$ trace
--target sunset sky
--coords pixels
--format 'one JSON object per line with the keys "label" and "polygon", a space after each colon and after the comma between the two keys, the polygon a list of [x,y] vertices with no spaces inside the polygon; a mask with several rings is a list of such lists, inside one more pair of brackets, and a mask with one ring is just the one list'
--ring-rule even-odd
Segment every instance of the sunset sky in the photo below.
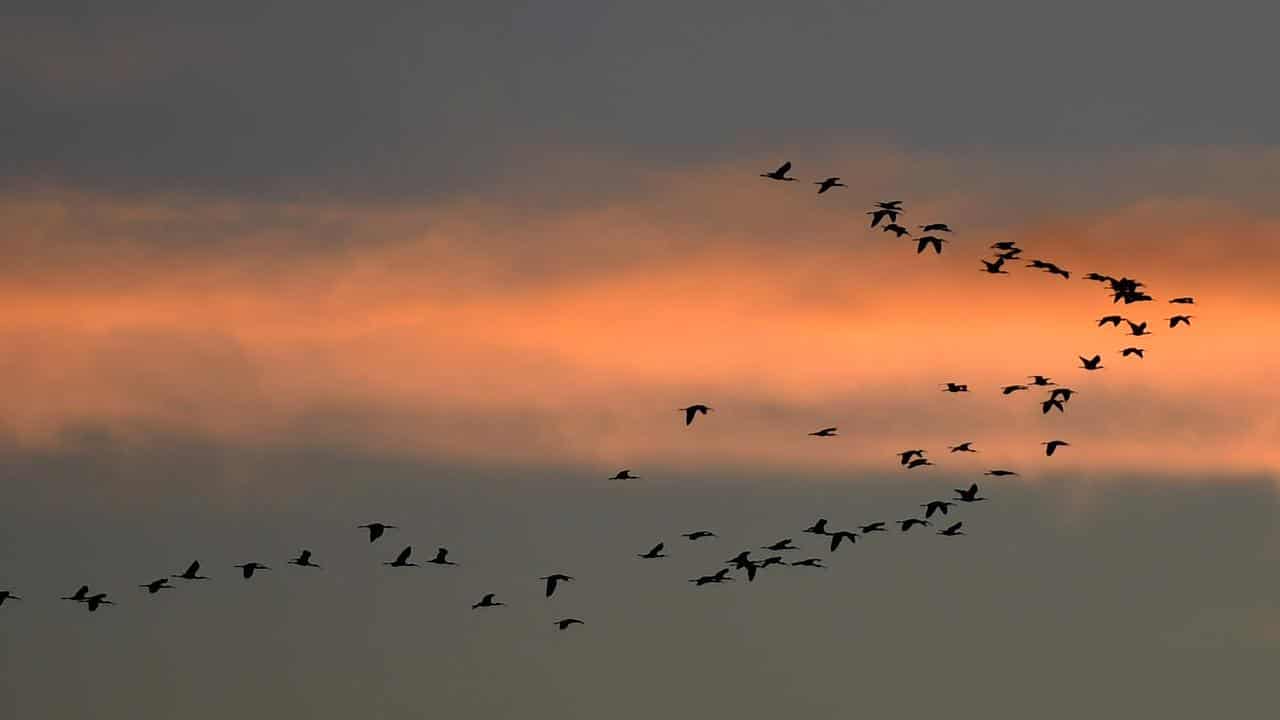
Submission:
{"label": "sunset sky", "polygon": [[[1280,103],[1273,91],[1278,11],[1255,3],[1085,2],[595,3],[222,3],[194,10],[127,0],[89,14],[78,3],[15,3],[0,16],[0,586],[24,597],[0,606],[0,712],[15,718],[444,717],[582,718],[844,716],[856,713],[1002,718],[1108,715],[1199,717],[1228,701],[1257,715],[1280,644]],[[939,539],[930,528],[870,537],[835,554],[799,531],[821,515],[837,527],[903,518],[977,480],[990,501],[952,511],[969,535]],[[684,581],[785,536],[830,568],[770,568],[758,582],[696,589]],[[956,230],[940,256],[867,226],[870,205],[903,199],[908,227],[941,220]],[[979,272],[992,243],[1008,240],[1071,271],[1067,280],[1011,263],[1007,277]],[[1037,373],[1080,391],[1063,413],[1041,414],[1043,392],[999,393]],[[214,580],[150,598],[136,587],[197,559]],[[407,543],[423,556],[448,545],[461,567],[394,570],[380,566]],[[1141,279],[1156,302],[1117,306],[1089,271]],[[120,603],[93,614],[58,599],[86,582]],[[1095,322],[1111,312],[1152,323],[1149,339]],[[927,447],[937,467],[901,470],[896,452]],[[548,601],[536,578],[560,570],[578,578]],[[354,526],[376,520],[401,526],[372,547]],[[246,584],[231,566],[252,559],[274,569]],[[285,565],[301,546],[315,550],[321,572]],[[686,429],[676,409],[695,402],[716,408]],[[800,183],[758,178],[787,159]],[[702,527],[721,535],[693,546],[678,534]],[[849,185],[818,196],[812,183],[830,175]],[[1076,356],[1098,353],[1105,369],[1087,374]],[[550,622],[568,615],[588,623],[559,634]],[[952,456],[945,447],[968,439],[982,453]],[[509,607],[471,612],[486,591]],[[634,558],[663,539],[670,559]],[[1072,443],[1049,459],[1040,443],[1057,437]],[[970,394],[940,393],[946,381],[968,383]],[[1173,313],[1193,314],[1191,327],[1168,328]],[[606,482],[621,467],[642,479]],[[838,425],[839,439],[805,434]]]}

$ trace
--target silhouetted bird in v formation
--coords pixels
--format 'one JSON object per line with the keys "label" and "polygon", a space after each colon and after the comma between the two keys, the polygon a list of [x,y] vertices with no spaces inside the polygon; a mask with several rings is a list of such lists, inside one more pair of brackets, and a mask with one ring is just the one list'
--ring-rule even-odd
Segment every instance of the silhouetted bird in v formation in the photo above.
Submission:
{"label": "silhouetted bird in v formation", "polygon": [[956,536],[965,534],[959,529],[963,526],[963,522],[957,522],[945,529],[937,531],[939,535],[950,536]]}
{"label": "silhouetted bird in v formation", "polygon": [[309,550],[302,550],[298,557],[287,561],[291,564],[302,567],[307,567],[318,568],[321,567],[311,562],[312,552]]}
{"label": "silhouetted bird in v formation", "polygon": [[495,593],[490,593],[484,595],[480,601],[472,605],[472,609],[488,608],[495,607],[504,606],[505,603],[494,601]]}
{"label": "silhouetted bird in v formation", "polygon": [[826,535],[831,534],[826,531],[827,522],[827,518],[820,518],[810,526],[802,531],[808,533],[822,535]]}
{"label": "silhouetted bird in v formation", "polygon": [[241,569],[243,578],[247,580],[252,578],[256,571],[261,570],[271,570],[268,566],[255,562],[235,565],[236,567]]}
{"label": "silhouetted bird in v formation", "polygon": [[806,567],[825,568],[820,558],[808,558],[803,560],[790,563],[793,566]]}
{"label": "silhouetted bird in v formation", "polygon": [[381,538],[387,529],[396,529],[396,526],[379,523],[372,523],[359,526],[358,527],[368,530],[369,536],[369,541],[373,542]]}
{"label": "silhouetted bird in v formation", "polygon": [[942,391],[944,392],[955,393],[968,392],[968,388],[967,384],[963,384],[952,382],[943,383]]}
{"label": "silhouetted bird in v formation", "polygon": [[164,589],[173,589],[174,586],[170,585],[167,578],[162,578],[138,586],[142,588],[146,589],[149,594],[155,594]]}
{"label": "silhouetted bird in v formation", "polygon": [[901,225],[892,222],[882,227],[883,232],[891,232],[895,234],[895,236],[899,238],[911,235],[908,229]]}
{"label": "silhouetted bird in v formation", "polygon": [[852,544],[856,543],[858,536],[852,532],[842,530],[831,534],[830,547],[830,552],[835,552],[841,544],[843,540],[847,540]]}
{"label": "silhouetted bird in v formation", "polygon": [[199,575],[200,562],[194,561],[180,574],[172,575],[171,577],[187,580],[205,580],[209,579],[208,577]]}
{"label": "silhouetted bird in v formation", "polygon": [[1091,358],[1086,358],[1083,356],[1078,356],[1082,363],[1080,368],[1091,371],[1102,369],[1101,360],[1101,356],[1096,354]]}
{"label": "silhouetted bird in v formation", "polygon": [[550,598],[553,594],[559,582],[569,582],[573,580],[573,577],[563,574],[557,573],[551,575],[539,578],[541,580],[545,582],[545,596]]}
{"label": "silhouetted bird in v formation", "polygon": [[967,489],[963,489],[957,488],[953,490],[957,493],[957,500],[968,503],[982,501],[987,499],[978,496],[979,490],[978,484],[974,483]]}
{"label": "silhouetted bird in v formation", "polygon": [[790,161],[785,162],[775,170],[767,173],[761,173],[759,176],[780,181],[795,181],[796,178],[787,176],[786,173],[790,171],[792,164]]}
{"label": "silhouetted bird in v formation", "polygon": [[1178,323],[1184,324],[1189,327],[1191,324],[1191,319],[1195,316],[1189,315],[1176,315],[1166,319],[1169,321],[1169,328],[1175,328],[1180,324]]}
{"label": "silhouetted bird in v formation", "polygon": [[916,239],[917,244],[916,253],[920,254],[928,247],[932,245],[936,254],[941,254],[942,250],[942,244],[948,242],[946,239],[930,235]]}
{"label": "silhouetted bird in v formation", "polygon": [[665,544],[660,542],[651,549],[645,553],[637,555],[639,557],[649,559],[668,557],[662,553]]}
{"label": "silhouetted bird in v formation", "polygon": [[820,186],[817,192],[818,194],[822,194],[834,187],[848,187],[843,183],[839,182],[840,178],[838,177],[829,177],[819,182],[813,183]]}
{"label": "silhouetted bird in v formation", "polygon": [[1144,349],[1136,347],[1126,347],[1120,351],[1122,357],[1128,357],[1135,354],[1139,359],[1144,358]]}
{"label": "silhouetted bird in v formation", "polygon": [[964,453],[975,453],[979,451],[972,448],[972,441],[967,441],[948,448],[951,453],[961,452]]}
{"label": "silhouetted bird in v formation", "polygon": [[393,561],[385,562],[382,564],[392,567],[418,567],[417,564],[408,561],[412,553],[412,546],[405,546]]}
{"label": "silhouetted bird in v formation", "polygon": [[438,565],[456,566],[458,564],[447,559],[448,549],[440,546],[433,557],[426,562],[431,564]]}
{"label": "silhouetted bird in v formation", "polygon": [[928,521],[915,518],[908,518],[908,519],[897,521],[900,526],[901,532],[907,532],[916,525],[927,526],[932,525]]}

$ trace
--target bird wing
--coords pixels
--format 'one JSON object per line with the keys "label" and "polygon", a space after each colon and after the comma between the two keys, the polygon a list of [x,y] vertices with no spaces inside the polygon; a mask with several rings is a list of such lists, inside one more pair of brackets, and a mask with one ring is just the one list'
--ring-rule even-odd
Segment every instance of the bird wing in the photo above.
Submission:
{"label": "bird wing", "polygon": [[190,564],[188,568],[184,574],[190,575],[194,575],[198,573],[200,565],[199,561],[195,561]]}
{"label": "bird wing", "polygon": [[551,597],[555,589],[556,585],[558,579],[554,575],[546,578],[546,582],[545,597]]}
{"label": "bird wing", "polygon": [[963,523],[962,521],[954,524],[947,528],[945,532],[951,533],[958,530],[962,527]]}
{"label": "bird wing", "polygon": [[403,563],[407,561],[410,556],[412,552],[412,546],[406,546],[398,555],[396,561],[398,563]]}
{"label": "bird wing", "polygon": [[685,409],[685,416],[686,426],[691,424],[696,414],[696,408],[690,407]]}
{"label": "bird wing", "polygon": [[780,176],[784,175],[791,169],[792,165],[791,161],[785,161],[775,172]]}

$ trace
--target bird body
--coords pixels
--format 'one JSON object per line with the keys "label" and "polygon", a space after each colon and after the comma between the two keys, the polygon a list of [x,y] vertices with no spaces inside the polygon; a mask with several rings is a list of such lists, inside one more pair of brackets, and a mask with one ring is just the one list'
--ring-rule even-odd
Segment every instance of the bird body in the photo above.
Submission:
{"label": "bird body", "polygon": [[972,448],[972,441],[967,441],[954,446],[949,447],[949,451],[952,453],[960,452],[967,453],[975,453],[979,451]]}
{"label": "bird body", "polygon": [[457,564],[447,559],[448,549],[443,547],[438,547],[435,556],[426,562],[437,565],[448,565],[452,566]]}
{"label": "bird body", "polygon": [[925,526],[929,526],[932,524],[926,520],[922,520],[917,518],[908,518],[908,519],[897,521],[902,532],[908,532],[913,527],[917,525]]}
{"label": "bird body", "polygon": [[942,250],[942,244],[948,242],[946,239],[935,236],[929,235],[916,239],[917,245],[916,253],[920,254],[928,247],[932,245],[936,254],[941,254]]}
{"label": "bird body", "polygon": [[935,512],[940,512],[945,516],[948,512],[948,508],[956,504],[954,502],[944,501],[931,501],[920,506],[927,509],[925,515],[926,519],[932,517]]}
{"label": "bird body", "polygon": [[1105,367],[1101,365],[1101,356],[1096,354],[1091,358],[1086,358],[1083,356],[1079,356],[1081,363],[1081,369],[1092,371],[1102,369]]}
{"label": "bird body", "polygon": [[180,574],[174,575],[171,577],[187,580],[204,580],[210,578],[199,575],[200,562],[194,561]]}
{"label": "bird body", "polygon": [[796,566],[823,568],[825,567],[822,563],[821,558],[807,558],[807,559],[790,563],[791,566]]}
{"label": "bird body", "polygon": [[695,541],[705,537],[716,537],[715,533],[703,530],[701,530],[692,532],[681,535],[691,541]]}
{"label": "bird body", "polygon": [[931,461],[925,458],[917,458],[910,461],[906,466],[907,469],[914,469],[918,467],[935,465]]}
{"label": "bird body", "polygon": [[304,549],[300,551],[299,557],[289,560],[288,562],[297,566],[318,568],[321,567],[311,562],[312,552]]}
{"label": "bird body", "polygon": [[1168,318],[1169,324],[1169,328],[1176,328],[1180,323],[1189,326],[1191,325],[1191,319],[1195,316],[1189,315],[1176,315]]}
{"label": "bird body", "polygon": [[924,458],[925,450],[921,449],[911,449],[913,450],[908,450],[898,453],[899,458],[902,465],[908,465],[914,457]]}
{"label": "bird body", "polygon": [[490,593],[485,595],[484,595],[480,601],[472,605],[472,609],[476,609],[503,606],[505,603],[494,601],[495,593]]}
{"label": "bird body", "polygon": [[1062,440],[1052,440],[1044,442],[1040,443],[1045,446],[1046,456],[1053,456],[1056,450],[1060,447],[1065,447],[1071,444]]}
{"label": "bird body", "polygon": [[539,578],[545,582],[545,597],[551,597],[555,591],[558,583],[571,581],[575,578],[564,574],[558,573]]}
{"label": "bird body", "polygon": [[639,554],[638,557],[646,559],[651,559],[667,557],[662,551],[664,547],[664,543],[660,542],[647,552],[642,554]]}
{"label": "bird body", "polygon": [[85,603],[89,612],[96,612],[99,607],[103,605],[114,605],[115,603],[107,599],[107,593],[100,593],[84,598],[80,601]]}
{"label": "bird body", "polygon": [[848,540],[851,544],[855,544],[858,536],[852,532],[842,530],[831,534],[830,551],[834,553],[844,540]]}
{"label": "bird body", "polygon": [[714,409],[704,404],[696,404],[683,408],[677,410],[685,413],[685,423],[687,427],[691,424],[698,413],[705,415]]}
{"label": "bird body", "polygon": [[945,529],[937,531],[939,535],[950,536],[965,535],[960,529],[964,522],[957,522]]}
{"label": "bird body", "polygon": [[968,388],[967,384],[951,382],[948,382],[943,385],[942,391],[952,393],[968,392]]}
{"label": "bird body", "polygon": [[376,522],[357,527],[368,530],[369,534],[369,540],[371,543],[381,538],[387,529],[396,529],[396,526]]}
{"label": "bird body", "polygon": [[632,475],[630,469],[624,469],[617,472],[613,477],[609,478],[611,480],[629,480],[640,479],[639,476]]}
{"label": "bird body", "polygon": [[827,521],[824,517],[817,520],[809,527],[802,531],[808,533],[822,535],[829,535],[826,529]]}
{"label": "bird body", "polygon": [[2,606],[6,601],[11,600],[21,600],[22,598],[18,596],[9,590],[0,591],[0,606]]}
{"label": "bird body", "polygon": [[163,589],[173,589],[174,586],[170,585],[167,578],[161,578],[139,586],[139,587],[147,590],[149,594],[154,594]]}
{"label": "bird body", "polygon": [[787,177],[786,173],[790,171],[792,164],[790,161],[785,162],[775,170],[767,173],[761,173],[759,176],[780,181],[796,181],[795,177]]}
{"label": "bird body", "polygon": [[994,470],[989,470],[984,473],[985,475],[998,477],[1013,476],[1019,475],[1018,473],[1013,471],[1002,469],[992,469]]}
{"label": "bird body", "polygon": [[781,551],[798,549],[792,544],[792,538],[786,538],[768,546],[762,546],[763,549],[768,549],[774,551]]}
{"label": "bird body", "polygon": [[882,227],[883,232],[890,232],[894,233],[896,237],[900,238],[904,236],[908,236],[911,234],[909,230],[901,225],[900,225],[895,222],[892,222]]}
{"label": "bird body", "polygon": [[921,225],[919,226],[922,231],[927,232],[932,232],[936,231],[949,233],[953,232],[946,223],[930,223],[932,224]]}
{"label": "bird body", "polygon": [[255,562],[235,565],[235,567],[240,568],[244,579],[251,579],[256,571],[261,570],[271,570],[268,566]]}
{"label": "bird body", "polygon": [[838,428],[834,427],[828,427],[820,430],[808,433],[809,436],[824,437],[836,437]]}
{"label": "bird body", "polygon": [[1144,358],[1144,349],[1136,347],[1126,347],[1120,351],[1123,357],[1127,357],[1131,355],[1135,355],[1141,359]]}
{"label": "bird body", "polygon": [[1002,386],[1002,395],[1009,395],[1015,392],[1028,389],[1028,386],[1020,384],[1014,384],[1012,385]]}
{"label": "bird body", "polygon": [[813,183],[820,186],[817,192],[818,194],[822,194],[834,187],[848,187],[843,183],[839,182],[840,178],[838,177],[829,177],[819,182]]}
{"label": "bird body", "polygon": [[957,488],[953,490],[958,494],[957,500],[961,502],[975,502],[987,500],[978,496],[979,490],[978,484],[974,483],[967,489],[963,489]]}
{"label": "bird body", "polygon": [[391,567],[418,567],[417,563],[408,562],[413,550],[412,546],[405,546],[393,561],[382,563]]}
{"label": "bird body", "polygon": [[886,522],[880,521],[861,526],[859,526],[859,530],[864,534],[868,534],[874,532],[886,532],[885,523]]}

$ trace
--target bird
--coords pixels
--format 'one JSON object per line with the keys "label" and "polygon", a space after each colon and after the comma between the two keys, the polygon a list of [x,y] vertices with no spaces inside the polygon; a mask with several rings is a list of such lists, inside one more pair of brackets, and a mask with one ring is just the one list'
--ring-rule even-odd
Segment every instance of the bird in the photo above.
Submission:
{"label": "bird", "polygon": [[870,227],[875,228],[883,218],[888,217],[891,222],[896,222],[898,216],[901,211],[892,209],[878,209],[865,213],[872,216]]}
{"label": "bird", "polygon": [[1123,357],[1127,357],[1134,354],[1140,358],[1144,358],[1144,349],[1136,347],[1126,347],[1120,351]]}
{"label": "bird", "polygon": [[612,477],[608,480],[627,480],[640,479],[639,476],[632,475],[630,469],[624,469],[619,471]]}
{"label": "bird", "polygon": [[929,526],[932,524],[928,521],[915,518],[908,518],[908,519],[897,521],[902,532],[907,532],[916,525]]}
{"label": "bird", "polygon": [[660,542],[646,553],[640,554],[637,557],[648,559],[667,557],[662,551],[664,547],[664,543]]}
{"label": "bird", "polygon": [[926,509],[925,518],[930,518],[936,512],[940,512],[945,516],[948,512],[948,508],[956,504],[954,502],[946,501],[936,501],[936,500],[920,506]]}
{"label": "bird", "polygon": [[208,577],[199,575],[200,562],[194,561],[180,574],[172,575],[171,577],[187,580],[202,580],[209,579]]}
{"label": "bird", "polygon": [[760,174],[761,177],[782,181],[796,181],[795,177],[787,177],[786,173],[791,169],[792,165],[791,161],[786,161],[774,171]]}
{"label": "bird", "polygon": [[790,563],[793,566],[802,566],[809,567],[824,568],[821,558],[807,558],[807,559]]}
{"label": "bird", "polygon": [[811,526],[803,530],[803,532],[821,535],[829,535],[826,529],[827,521],[825,518],[820,518],[811,525]]}
{"label": "bird", "polygon": [[980,451],[972,448],[972,441],[966,441],[955,446],[951,446],[948,448],[951,453],[961,452],[968,453],[975,453]]}
{"label": "bird", "polygon": [[115,603],[107,599],[107,593],[99,593],[94,595],[83,598],[82,602],[86,604],[89,612],[96,612],[101,605],[114,605]]}
{"label": "bird", "polygon": [[907,469],[914,469],[923,466],[930,466],[934,465],[931,461],[925,458],[918,458],[910,461],[906,466]]}
{"label": "bird", "polygon": [[948,233],[953,232],[946,223],[930,223],[932,224],[921,225],[919,226],[922,231],[926,232],[939,231]]}
{"label": "bird", "polygon": [[476,609],[483,608],[503,606],[505,603],[494,601],[495,593],[489,593],[484,595],[480,601],[472,605],[472,609]]}
{"label": "bird", "polygon": [[708,537],[717,537],[714,532],[702,530],[699,530],[681,535],[691,541],[695,541],[701,538]]}
{"label": "bird", "polygon": [[852,532],[842,530],[835,533],[831,534],[830,549],[831,552],[835,552],[840,545],[843,539],[847,539],[851,543],[856,543],[858,536]]}
{"label": "bird", "polygon": [[960,529],[964,522],[957,522],[945,529],[937,531],[937,534],[947,536],[956,536],[965,534]]}
{"label": "bird", "polygon": [[288,561],[288,563],[303,567],[310,567],[319,568],[320,566],[311,562],[312,552],[304,549],[300,551],[300,553],[298,557]]}
{"label": "bird", "polygon": [[791,538],[786,538],[767,546],[762,546],[762,549],[768,549],[774,551],[781,551],[798,549],[792,544]]}
{"label": "bird", "polygon": [[359,528],[368,529],[369,533],[369,540],[371,543],[379,539],[387,529],[395,529],[397,526],[374,522],[369,524],[358,526]]}
{"label": "bird", "polygon": [[167,578],[162,578],[150,582],[150,583],[139,585],[139,587],[147,590],[149,594],[154,594],[163,589],[173,589],[175,586],[170,585]]}
{"label": "bird", "polygon": [[8,600],[22,600],[21,596],[18,596],[9,590],[0,591],[0,607]]}
{"label": "bird", "polygon": [[565,630],[570,626],[576,624],[586,624],[582,620],[575,618],[567,618],[558,620],[553,623],[561,631]]}
{"label": "bird", "polygon": [[1023,250],[1017,247],[996,254],[995,257],[1001,261],[1016,260]]}
{"label": "bird", "polygon": [[1098,327],[1102,327],[1105,325],[1110,324],[1118,328],[1121,322],[1125,321],[1125,318],[1119,315],[1108,315],[1101,318],[1097,321]]}
{"label": "bird", "polygon": [[725,562],[725,564],[731,565],[738,569],[742,569],[753,563],[749,556],[751,551],[747,550],[744,550]]}
{"label": "bird", "polygon": [[[236,565],[234,566],[241,569],[243,578],[247,580],[253,577],[256,570],[271,570],[268,566],[255,562],[251,562],[249,563]],[[407,557],[407,553],[403,555]]]}
{"label": "bird", "polygon": [[859,530],[864,534],[869,534],[875,532],[886,532],[885,523],[883,520],[865,525],[859,526]]}
{"label": "bird", "polygon": [[1167,318],[1169,322],[1169,326],[1171,329],[1177,327],[1179,323],[1189,326],[1191,325],[1191,319],[1195,316],[1189,315],[1177,315]]}
{"label": "bird", "polygon": [[828,427],[820,430],[808,433],[809,436],[824,437],[833,437],[837,436],[838,427]]}
{"label": "bird", "polygon": [[882,227],[883,232],[890,232],[894,233],[896,237],[900,238],[906,235],[911,235],[910,231],[905,227],[894,222],[892,222]]}
{"label": "bird", "polygon": [[1066,279],[1070,279],[1070,272],[1051,263],[1044,269],[1050,274],[1060,275]]}
{"label": "bird", "polygon": [[1069,402],[1072,396],[1078,392],[1077,391],[1067,387],[1058,387],[1050,390],[1050,400],[1057,401],[1060,399],[1063,402]]}
{"label": "bird", "polygon": [[942,391],[953,393],[968,392],[968,388],[967,384],[964,384],[952,382],[948,382],[944,384]]}
{"label": "bird", "polygon": [[917,254],[922,253],[928,246],[932,244],[936,255],[942,253],[942,244],[948,242],[946,239],[931,235],[927,235],[916,240],[917,244]]}
{"label": "bird", "polygon": [[1083,279],[1092,281],[1105,282],[1109,282],[1115,279],[1107,275],[1091,272],[1084,276]]}
{"label": "bird", "polygon": [[689,580],[698,586],[719,583],[733,580],[728,575],[728,569],[722,569],[711,575],[705,575],[695,579]]}
{"label": "bird", "polygon": [[392,567],[419,567],[416,563],[407,562],[412,553],[412,546],[406,546],[397,556],[395,560],[388,562],[382,564]]}
{"label": "bird", "polygon": [[426,562],[438,565],[447,565],[456,566],[457,564],[447,559],[448,549],[443,547],[438,547],[435,556]]}
{"label": "bird", "polygon": [[705,415],[714,409],[704,404],[696,404],[683,408],[677,410],[685,413],[685,422],[686,426],[690,426],[698,412]]}
{"label": "bird", "polygon": [[85,600],[89,591],[89,586],[85,585],[81,585],[72,595],[60,597],[60,599],[75,601],[80,602]]}
{"label": "bird", "polygon": [[967,489],[955,488],[954,490],[957,494],[957,500],[961,502],[979,502],[987,499],[978,496],[979,489],[978,484],[974,483]]}
{"label": "bird", "polygon": [[1056,384],[1048,377],[1040,375],[1027,376],[1032,383],[1032,384],[1038,386],[1051,386]]}
{"label": "bird", "polygon": [[1016,241],[1000,241],[989,246],[991,249],[1004,250],[1004,251],[1016,249]]}
{"label": "bird", "polygon": [[897,200],[892,201],[887,201],[877,202],[875,206],[881,209],[892,210],[896,212],[902,212],[902,206],[903,201]]}
{"label": "bird", "polygon": [[1195,302],[1194,298],[1189,296],[1185,296],[1183,297],[1176,297],[1169,300],[1168,302],[1172,304],[1194,304]]}
{"label": "bird", "polygon": [[[758,567],[762,569],[772,565],[783,565],[787,564],[784,560],[782,556],[770,556],[759,562]],[[751,571],[749,567],[747,571]]]}
{"label": "bird", "polygon": [[923,458],[926,450],[920,449],[905,450],[897,454],[899,457],[902,465],[907,465],[913,457],[918,457]]}
{"label": "bird", "polygon": [[1053,408],[1057,408],[1061,412],[1066,412],[1062,401],[1051,398],[1041,403],[1042,410],[1042,414],[1048,414]]}
{"label": "bird", "polygon": [[1090,371],[1101,369],[1105,367],[1100,364],[1101,360],[1101,356],[1096,354],[1091,358],[1087,359],[1082,356],[1078,356],[1082,363],[1081,368]]}
{"label": "bird", "polygon": [[569,582],[575,578],[564,574],[556,573],[551,575],[539,578],[541,580],[545,581],[545,597],[551,597],[555,590],[559,582]]}
{"label": "bird", "polygon": [[840,178],[838,177],[829,177],[820,182],[815,182],[814,184],[819,185],[818,194],[822,194],[833,187],[848,187],[843,183],[839,182]]}
{"label": "bird", "polygon": [[1003,256],[993,261],[982,260],[984,267],[982,271],[991,274],[1009,274],[1008,272],[1001,269],[1005,259]]}
{"label": "bird", "polygon": [[985,472],[984,475],[999,477],[1010,476],[1015,476],[1019,474],[1013,471],[1002,469],[993,469]]}
{"label": "bird", "polygon": [[1008,395],[1015,392],[1028,389],[1028,386],[1021,384],[1015,384],[1011,385],[1002,386],[1002,395]]}
{"label": "bird", "polygon": [[1052,440],[1044,442],[1040,443],[1045,446],[1046,456],[1053,456],[1055,452],[1059,447],[1070,446],[1070,443],[1060,440]]}
{"label": "bird", "polygon": [[1151,334],[1146,330],[1148,323],[1146,322],[1137,323],[1127,320],[1125,321],[1129,326],[1131,331],[1129,335],[1136,336],[1142,336]]}

